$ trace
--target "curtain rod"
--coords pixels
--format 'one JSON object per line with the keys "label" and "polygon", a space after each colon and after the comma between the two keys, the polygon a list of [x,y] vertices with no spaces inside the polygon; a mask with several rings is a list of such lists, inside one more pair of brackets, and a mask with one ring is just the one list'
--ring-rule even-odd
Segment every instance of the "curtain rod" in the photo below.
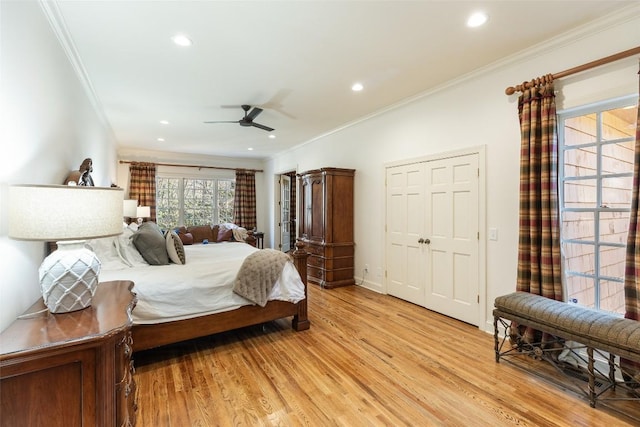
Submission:
{"label": "curtain rod", "polygon": [[[609,56],[560,72],[550,75],[555,80],[590,69],[638,54],[640,54],[640,46]],[[511,95],[517,91],[521,92],[534,86],[537,79],[519,85],[509,87],[505,89],[505,95]]]}
{"label": "curtain rod", "polygon": [[[206,168],[224,170],[231,170],[236,171],[241,170],[254,172],[259,173],[263,172],[263,170],[253,169],[241,168],[219,167],[215,166],[193,165],[180,164],[162,163],[152,163],[160,166],[183,167],[188,167],[201,169]],[[130,164],[134,162],[128,161],[120,160],[119,163],[124,164]]]}

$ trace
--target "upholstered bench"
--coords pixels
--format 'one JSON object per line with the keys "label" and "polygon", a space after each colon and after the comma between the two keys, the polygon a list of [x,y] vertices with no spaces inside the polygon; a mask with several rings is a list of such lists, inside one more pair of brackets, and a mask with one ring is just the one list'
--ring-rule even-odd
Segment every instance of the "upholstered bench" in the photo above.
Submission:
{"label": "upholstered bench", "polygon": [[[615,379],[615,369],[621,367],[615,363],[614,355],[640,363],[640,322],[619,317],[612,314],[554,300],[525,292],[515,292],[495,298],[494,321],[494,334],[496,363],[503,356],[518,353],[529,353],[541,356],[545,348],[537,343],[525,343],[519,338],[506,351],[504,345],[508,338],[512,340],[517,331],[512,330],[505,319],[553,335],[561,345],[567,340],[581,344],[587,350],[589,383],[587,392],[591,406],[595,406],[596,400],[605,390],[598,393],[595,386],[596,374],[594,363],[593,351],[596,350],[609,353],[608,358],[609,370],[607,390],[621,383]],[[499,336],[499,325],[506,330],[501,344]],[[640,398],[639,394],[631,389],[632,393]],[[557,347],[553,351],[557,354]]]}

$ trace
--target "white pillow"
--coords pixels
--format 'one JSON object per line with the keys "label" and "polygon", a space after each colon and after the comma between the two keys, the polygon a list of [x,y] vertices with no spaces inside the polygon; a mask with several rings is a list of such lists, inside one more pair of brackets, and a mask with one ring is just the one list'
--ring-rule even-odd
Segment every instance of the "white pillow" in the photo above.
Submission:
{"label": "white pillow", "polygon": [[132,267],[149,266],[133,243],[131,239],[135,233],[130,227],[126,227],[116,241],[118,254],[122,261]]}
{"label": "white pillow", "polygon": [[122,269],[128,267],[120,258],[116,246],[117,236],[112,237],[108,237],[88,240],[85,244],[87,246],[95,253],[101,264],[101,269],[114,270]]}
{"label": "white pillow", "polygon": [[220,224],[219,225],[219,229],[226,230],[230,230],[228,229],[234,230],[232,229],[237,229],[239,226],[233,223],[222,223]]}

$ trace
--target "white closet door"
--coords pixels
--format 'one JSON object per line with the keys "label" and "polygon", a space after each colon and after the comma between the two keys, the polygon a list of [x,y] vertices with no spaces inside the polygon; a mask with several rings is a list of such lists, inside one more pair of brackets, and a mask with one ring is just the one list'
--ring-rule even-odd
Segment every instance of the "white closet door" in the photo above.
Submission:
{"label": "white closet door", "polygon": [[478,154],[461,156],[426,162],[425,223],[426,254],[427,272],[425,307],[477,326],[479,321],[478,287],[479,229],[479,197]]}
{"label": "white closet door", "polygon": [[419,243],[424,227],[424,164],[417,163],[387,169],[387,195],[386,199],[387,215],[386,221],[387,225],[387,292],[392,295],[419,305],[424,305],[425,290],[424,261],[424,252],[423,245]]}
{"label": "white closet door", "polygon": [[389,294],[474,325],[479,325],[479,217],[479,198],[478,153],[427,161],[386,168],[386,286]]}

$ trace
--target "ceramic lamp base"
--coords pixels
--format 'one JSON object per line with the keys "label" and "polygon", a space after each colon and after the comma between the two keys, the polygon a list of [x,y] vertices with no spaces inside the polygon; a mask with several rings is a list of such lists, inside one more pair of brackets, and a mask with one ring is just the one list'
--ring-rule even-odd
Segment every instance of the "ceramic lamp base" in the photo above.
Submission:
{"label": "ceramic lamp base", "polygon": [[94,252],[86,248],[83,241],[57,241],[58,249],[45,259],[39,269],[39,278],[44,302],[51,313],[64,313],[83,309],[91,305],[92,298],[96,291],[101,264]]}

